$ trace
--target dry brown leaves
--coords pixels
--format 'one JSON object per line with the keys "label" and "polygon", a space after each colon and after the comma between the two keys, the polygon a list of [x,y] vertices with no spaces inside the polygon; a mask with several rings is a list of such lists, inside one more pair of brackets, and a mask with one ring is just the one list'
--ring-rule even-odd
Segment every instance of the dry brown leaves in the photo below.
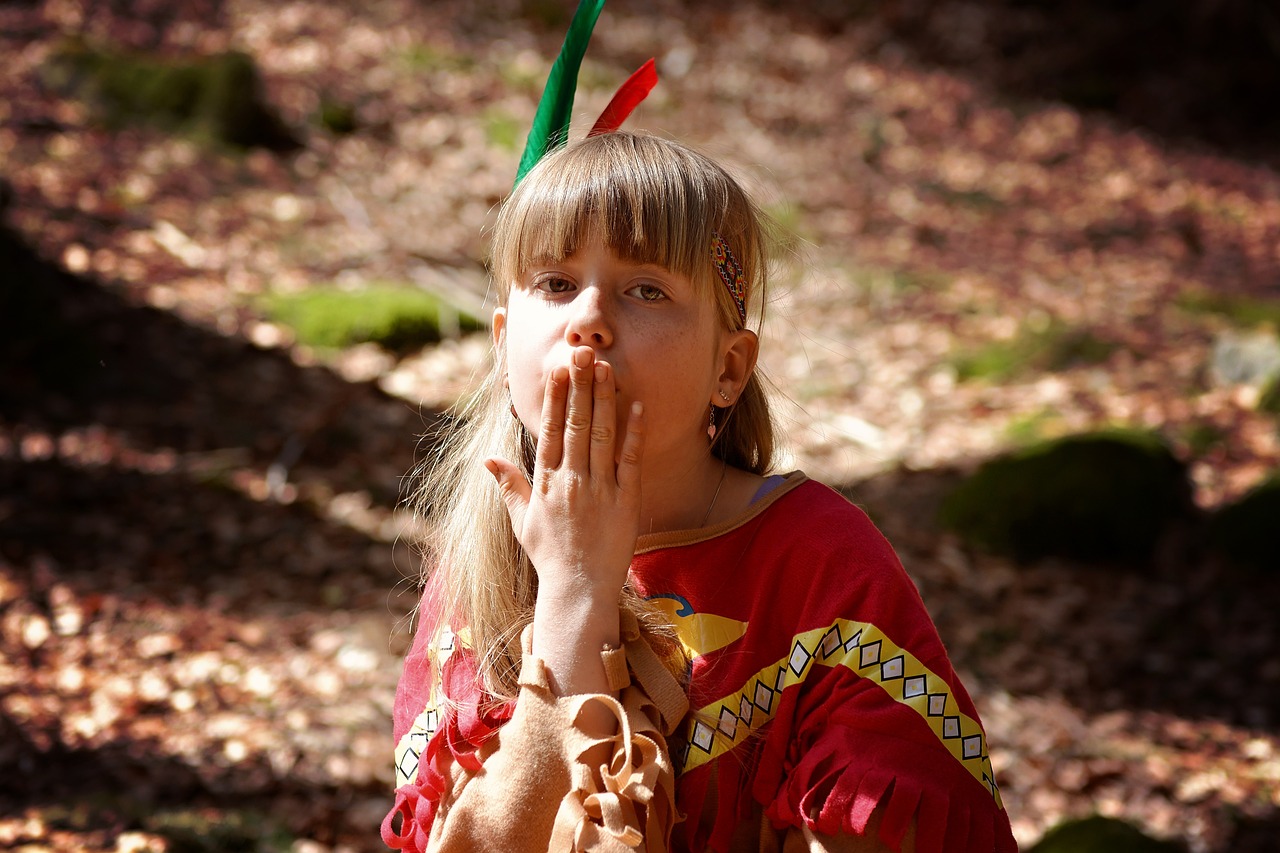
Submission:
{"label": "dry brown leaves", "polygon": [[[321,364],[253,309],[257,294],[319,283],[433,279],[441,270],[472,270],[460,278],[480,298],[483,229],[512,178],[519,148],[503,142],[503,128],[527,126],[557,29],[522,24],[515,3],[82,3],[70,0],[0,7],[0,162],[12,199],[6,217],[41,254],[103,286],[79,318],[116,359],[106,368],[119,394],[90,402],[38,401],[0,423],[0,845],[59,850],[163,850],[172,842],[128,806],[270,811],[299,848],[379,849],[375,827],[390,799],[390,709],[413,563],[395,507],[421,417],[456,400],[486,355],[483,340],[452,342],[400,361],[356,350]],[[1280,181],[1273,170],[1163,140],[1054,103],[1010,100],[987,84],[913,60],[872,14],[832,31],[808,16],[744,3],[732,8],[612,2],[600,21],[575,112],[584,125],[630,69],[656,52],[663,82],[633,123],[692,142],[731,163],[802,242],[783,267],[766,334],[765,365],[792,400],[783,413],[795,465],[842,484],[880,471],[943,470],[1007,447],[1011,429],[1042,420],[1051,431],[1122,423],[1163,431],[1189,455],[1188,431],[1211,427],[1220,440],[1191,463],[1199,501],[1206,508],[1240,494],[1280,464],[1276,421],[1253,410],[1252,391],[1204,379],[1216,322],[1181,311],[1178,293],[1200,290],[1274,296],[1280,246]],[[926,523],[947,475],[882,475],[854,489],[900,549],[970,682],[991,732],[995,762],[1020,841],[1033,841],[1065,814],[1108,813],[1131,819],[1196,851],[1264,849],[1280,810],[1274,584],[1205,566],[1143,575],[1047,564],[1027,569],[967,554]],[[237,157],[140,129],[106,133],[80,105],[42,92],[35,72],[61,33],[178,52],[243,48],[264,68],[269,99],[302,129],[323,96],[354,104],[362,130],[335,138],[313,128],[302,153]],[[998,383],[958,383],[950,356],[1052,320],[1095,330],[1120,348],[1103,364]]]}

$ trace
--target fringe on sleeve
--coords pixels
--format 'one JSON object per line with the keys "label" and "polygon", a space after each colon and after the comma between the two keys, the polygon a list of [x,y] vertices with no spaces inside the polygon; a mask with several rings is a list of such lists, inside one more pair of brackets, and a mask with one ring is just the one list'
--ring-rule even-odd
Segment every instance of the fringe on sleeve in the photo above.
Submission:
{"label": "fringe on sleeve", "polygon": [[[426,853],[441,830],[435,823],[442,803],[450,803],[448,825],[458,820],[483,826],[465,813],[470,809],[505,811],[514,792],[501,788],[501,781],[479,776],[474,784],[497,786],[479,795],[466,789],[482,762],[492,761],[494,748],[548,760],[549,777],[539,781],[551,790],[561,783],[564,794],[549,804],[555,815],[544,812],[552,829],[549,849],[599,852],[643,850],[647,853],[665,853],[676,818],[674,770],[664,735],[684,712],[680,704],[649,697],[654,686],[659,696],[675,692],[683,702],[683,691],[669,674],[670,685],[652,685],[659,675],[635,672],[635,657],[645,671],[644,654],[654,654],[637,634],[630,633],[624,617],[625,658],[638,683],[624,669],[619,695],[587,694],[559,697],[552,692],[544,663],[531,655],[531,629],[525,630],[519,701],[509,723],[456,711],[429,742],[421,758],[417,780],[397,790],[395,806],[382,824],[383,839],[391,848],[409,853]],[[590,729],[583,711],[592,704],[607,708],[610,720],[599,729]],[[607,744],[608,761],[597,768],[583,762],[589,751]],[[460,810],[459,804],[464,794],[469,804]],[[392,826],[398,815],[401,822],[398,831]],[[534,808],[532,799],[521,806]],[[497,741],[488,739],[497,730]]]}
{"label": "fringe on sleeve", "polygon": [[[473,773],[480,768],[479,750],[513,714],[513,703],[497,704],[486,700],[481,690],[473,656],[467,650],[460,650],[445,661],[440,677],[443,692],[450,700],[443,708],[440,728],[431,736],[419,760],[416,779],[396,789],[394,805],[381,824],[381,837],[388,847],[408,853],[425,853],[436,813],[449,788],[450,766],[457,765]],[[399,831],[393,827],[398,815],[401,821]]]}
{"label": "fringe on sleeve", "polygon": [[[872,813],[881,810],[880,840],[896,851],[914,822],[916,853],[943,853],[949,851],[1017,853],[1007,815],[992,790],[972,775],[927,729],[898,709],[878,702],[870,709],[863,702],[851,701],[806,718],[783,756],[766,747],[757,783],[775,782],[773,801],[766,801],[766,814],[777,828],[803,825],[818,833],[865,835]],[[905,717],[894,721],[901,734],[888,731],[886,717]],[[880,724],[869,730],[864,721],[870,715]],[[874,698],[869,691],[860,698]]]}

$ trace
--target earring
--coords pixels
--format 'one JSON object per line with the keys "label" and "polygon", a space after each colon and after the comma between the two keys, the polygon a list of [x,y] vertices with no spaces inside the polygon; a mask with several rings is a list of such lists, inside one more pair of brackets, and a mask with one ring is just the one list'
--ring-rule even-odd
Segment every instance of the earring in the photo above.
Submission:
{"label": "earring", "polygon": [[720,397],[727,403],[731,403],[731,399],[729,395],[725,393],[723,389],[717,389]]}
{"label": "earring", "polygon": [[708,439],[713,442],[717,431],[716,422],[716,406],[710,406],[709,419],[709,423],[707,431]]}

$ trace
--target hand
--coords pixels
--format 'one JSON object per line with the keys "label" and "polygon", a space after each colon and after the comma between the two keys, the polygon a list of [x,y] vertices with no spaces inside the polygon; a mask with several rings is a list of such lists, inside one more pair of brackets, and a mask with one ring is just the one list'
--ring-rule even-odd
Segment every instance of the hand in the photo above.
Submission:
{"label": "hand", "polygon": [[607,362],[597,361],[591,347],[578,347],[572,352],[570,366],[554,368],[547,379],[532,484],[526,481],[518,467],[506,459],[490,458],[484,462],[498,483],[517,538],[530,558],[539,578],[539,597],[615,607],[629,567],[639,529],[640,501],[640,466],[643,444],[643,420],[641,404],[634,402],[618,453],[616,398],[612,368]]}

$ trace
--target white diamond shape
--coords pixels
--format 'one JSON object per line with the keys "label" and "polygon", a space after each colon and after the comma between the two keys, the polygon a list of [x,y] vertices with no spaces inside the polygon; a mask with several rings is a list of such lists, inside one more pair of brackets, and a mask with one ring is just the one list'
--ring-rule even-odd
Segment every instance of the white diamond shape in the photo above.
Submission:
{"label": "white diamond shape", "polygon": [[750,726],[754,713],[754,707],[745,695],[741,697],[740,706],[739,717],[746,725]]}
{"label": "white diamond shape", "polygon": [[965,759],[972,759],[980,756],[982,751],[981,741],[982,741],[981,735],[972,735],[963,739],[962,744],[962,754]]}
{"label": "white diamond shape", "polygon": [[731,739],[735,736],[738,723],[737,717],[726,707],[721,710],[718,728],[724,735]]}
{"label": "white diamond shape", "polygon": [[928,712],[930,716],[940,716],[945,713],[947,700],[947,694],[931,694],[928,699]]}
{"label": "white diamond shape", "polygon": [[794,647],[789,663],[790,668],[797,676],[800,675],[811,658],[809,651],[799,642],[797,641]]}
{"label": "white diamond shape", "polygon": [[903,677],[904,671],[904,660],[901,655],[891,659],[883,664],[881,668],[881,680],[890,680]]}
{"label": "white diamond shape", "polygon": [[714,733],[713,729],[701,721],[695,723],[693,736],[691,742],[696,746],[705,752],[709,752],[711,748]]}
{"label": "white diamond shape", "polygon": [[416,780],[419,760],[419,756],[411,750],[406,750],[402,756],[399,765],[399,771],[404,778],[412,781]]}
{"label": "white diamond shape", "polygon": [[774,688],[776,692],[782,692],[785,686],[786,674],[786,665],[779,668],[776,676]]}
{"label": "white diamond shape", "polygon": [[922,675],[912,677],[905,680],[903,688],[903,695],[905,699],[910,699],[922,695],[926,692],[926,677]]}
{"label": "white diamond shape", "polygon": [[861,631],[858,631],[844,643],[845,651],[851,651],[859,645],[861,638]]}
{"label": "white diamond shape", "polygon": [[828,633],[824,639],[822,646],[822,650],[824,657],[829,657],[842,645],[839,633],[839,627],[835,626]]}
{"label": "white diamond shape", "polygon": [[860,660],[859,667],[864,668],[879,662],[881,645],[880,640],[860,648]]}
{"label": "white diamond shape", "polygon": [[766,713],[770,712],[774,696],[774,692],[762,682],[757,680],[754,700],[754,704]]}
{"label": "white diamond shape", "polygon": [[951,717],[946,717],[943,722],[943,735],[947,738],[953,738],[961,736],[959,718],[953,716]]}

